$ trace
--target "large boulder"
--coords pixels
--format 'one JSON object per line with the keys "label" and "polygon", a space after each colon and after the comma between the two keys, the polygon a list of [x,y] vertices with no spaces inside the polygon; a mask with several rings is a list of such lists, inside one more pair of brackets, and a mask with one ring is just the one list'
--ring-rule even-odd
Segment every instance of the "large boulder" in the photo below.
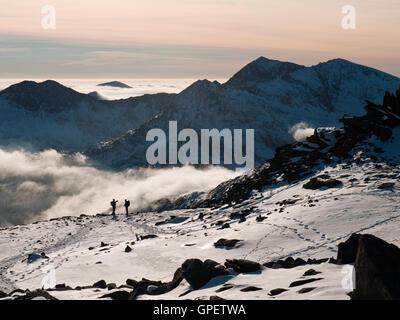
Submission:
{"label": "large boulder", "polygon": [[233,268],[236,272],[243,273],[256,272],[260,269],[261,265],[259,263],[248,260],[242,259],[227,259],[224,265],[228,268]]}
{"label": "large boulder", "polygon": [[360,240],[361,235],[359,234],[352,234],[346,241],[339,244],[338,246],[337,259],[337,263],[339,264],[343,264],[354,263],[356,259],[358,248],[359,238]]}
{"label": "large boulder", "polygon": [[358,250],[355,263],[356,283],[356,288],[352,295],[352,299],[364,299],[385,300],[400,299],[400,249],[394,245],[388,243],[383,240],[371,235],[361,235],[358,245]]}
{"label": "large boulder", "polygon": [[206,260],[203,262],[198,259],[188,259],[183,263],[181,268],[183,273],[184,278],[185,278],[194,290],[198,289],[202,287],[207,283],[213,278],[219,276],[227,275],[228,273],[223,266],[219,265],[217,262],[210,260]]}

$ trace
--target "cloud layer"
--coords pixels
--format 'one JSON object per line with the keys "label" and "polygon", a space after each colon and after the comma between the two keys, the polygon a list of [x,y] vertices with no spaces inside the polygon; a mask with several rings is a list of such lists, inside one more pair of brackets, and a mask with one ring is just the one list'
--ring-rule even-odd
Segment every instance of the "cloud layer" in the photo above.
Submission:
{"label": "cloud layer", "polygon": [[38,153],[31,153],[23,150],[11,151],[0,149],[0,226],[27,223],[41,219],[59,217],[69,215],[105,213],[110,212],[110,202],[112,198],[120,199],[117,213],[123,213],[122,202],[126,198],[131,200],[131,211],[139,210],[146,207],[153,202],[163,198],[173,197],[191,192],[212,188],[227,179],[234,177],[237,173],[218,167],[202,170],[191,167],[160,169],[144,169],[130,170],[120,173],[102,171],[92,167],[88,164],[84,156],[77,154],[70,156],[63,155],[54,150],[49,150]]}

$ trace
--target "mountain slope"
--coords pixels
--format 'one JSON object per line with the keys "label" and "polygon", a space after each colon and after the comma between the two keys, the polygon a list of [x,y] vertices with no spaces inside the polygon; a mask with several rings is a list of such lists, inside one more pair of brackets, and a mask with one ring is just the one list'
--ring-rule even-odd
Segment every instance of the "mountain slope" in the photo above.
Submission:
{"label": "mountain slope", "polygon": [[106,141],[117,137],[129,130],[139,126],[144,122],[158,114],[168,103],[171,95],[165,94],[148,95],[142,97],[111,101],[101,100],[89,94],[82,94],[51,80],[38,83],[31,81],[25,81],[10,87],[0,92],[0,111],[2,115],[0,119],[0,144],[4,146],[27,146],[35,150],[53,148],[64,151],[81,151],[101,141]]}
{"label": "mountain slope", "polygon": [[[352,115],[359,115],[363,113],[364,100],[369,100],[376,103],[380,100],[386,90],[394,91],[400,86],[400,79],[380,71],[339,59],[333,60],[310,67],[305,67],[289,63],[271,60],[261,57],[243,68],[225,84],[204,80],[196,82],[173,98],[169,108],[141,126],[117,139],[90,149],[87,154],[95,160],[114,168],[121,169],[136,166],[146,166],[145,152],[151,143],[146,141],[146,134],[151,128],[162,128],[167,134],[169,120],[177,120],[178,129],[191,128],[199,133],[201,129],[255,129],[255,163],[260,164],[273,155],[275,149],[294,140],[289,130],[295,125],[302,122],[313,128],[317,126],[337,126],[339,118],[345,114]],[[235,168],[235,164],[227,167]]]}

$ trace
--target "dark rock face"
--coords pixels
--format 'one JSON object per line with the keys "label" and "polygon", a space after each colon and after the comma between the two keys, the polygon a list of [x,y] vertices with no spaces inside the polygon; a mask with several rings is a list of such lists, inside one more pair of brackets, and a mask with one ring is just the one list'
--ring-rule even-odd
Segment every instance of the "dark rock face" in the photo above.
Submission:
{"label": "dark rock face", "polygon": [[303,188],[313,190],[317,190],[325,187],[328,188],[332,188],[340,186],[343,183],[339,180],[335,179],[329,179],[325,180],[318,177],[313,177],[315,178],[310,179],[310,181],[303,185]]}
{"label": "dark rock face", "polygon": [[400,249],[394,245],[386,242],[372,235],[362,235],[359,240],[359,246],[355,263],[356,283],[356,288],[352,295],[352,299],[365,299],[384,300],[400,299]]}
{"label": "dark rock face", "polygon": [[126,246],[125,250],[123,250],[127,253],[131,252],[132,250],[133,249],[129,246]]}
{"label": "dark rock face", "polygon": [[203,262],[198,259],[187,259],[182,265],[183,276],[188,282],[194,290],[201,288],[213,278],[219,276],[227,275],[229,273],[225,269],[216,262],[211,260],[206,260]]}
{"label": "dark rock face", "polygon": [[360,234],[352,234],[349,239],[348,239],[344,242],[340,243],[338,246],[337,261],[339,264],[343,264],[354,263],[356,259],[358,248],[358,243],[361,236]]}
{"label": "dark rock face", "polygon": [[233,268],[236,272],[243,273],[256,272],[260,270],[261,266],[259,263],[248,260],[241,259],[237,259],[229,260],[230,259],[226,260],[225,265],[228,268]]}

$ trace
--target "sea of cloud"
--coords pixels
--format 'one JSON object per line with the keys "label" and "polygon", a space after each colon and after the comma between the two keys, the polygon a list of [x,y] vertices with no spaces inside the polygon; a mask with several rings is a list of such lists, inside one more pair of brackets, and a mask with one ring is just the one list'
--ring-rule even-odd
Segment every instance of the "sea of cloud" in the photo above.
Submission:
{"label": "sea of cloud", "polygon": [[22,149],[10,151],[0,148],[0,226],[6,226],[27,223],[39,220],[58,217],[84,214],[111,213],[110,201],[114,198],[119,200],[117,212],[123,213],[123,199],[131,199],[131,211],[140,210],[161,199],[174,197],[196,191],[206,190],[214,187],[223,181],[234,177],[238,173],[219,167],[211,167],[207,169],[197,169],[189,166],[177,168],[155,169],[133,169],[122,172],[103,171],[93,167],[82,154],[66,155],[53,150],[32,153]]}

